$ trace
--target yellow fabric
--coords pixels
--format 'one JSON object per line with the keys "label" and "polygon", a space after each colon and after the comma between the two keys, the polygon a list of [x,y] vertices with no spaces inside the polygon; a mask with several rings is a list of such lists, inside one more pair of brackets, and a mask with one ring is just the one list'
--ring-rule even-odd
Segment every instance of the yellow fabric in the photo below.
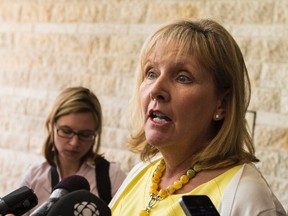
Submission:
{"label": "yellow fabric", "polygon": [[[190,192],[185,194],[177,194],[171,195],[166,198],[158,203],[157,206],[152,209],[149,216],[157,216],[161,215],[170,216],[186,216],[182,209],[179,203],[179,199],[184,195],[205,195],[209,196],[215,207],[217,207],[221,199],[223,193],[226,187],[230,181],[237,172],[243,165],[239,165],[230,169],[224,173],[209,181],[199,186]],[[112,216],[135,216],[139,215],[140,211],[144,209],[147,204],[149,200],[149,195],[151,180],[153,173],[159,162],[158,160],[149,165],[138,174],[127,186],[123,191],[123,192],[115,203],[112,207]]]}

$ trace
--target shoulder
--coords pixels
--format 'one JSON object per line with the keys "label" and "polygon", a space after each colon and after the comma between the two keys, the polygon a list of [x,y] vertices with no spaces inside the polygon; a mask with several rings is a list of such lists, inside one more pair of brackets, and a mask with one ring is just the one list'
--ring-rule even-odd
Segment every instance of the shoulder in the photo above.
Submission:
{"label": "shoulder", "polygon": [[30,166],[27,171],[34,174],[38,173],[42,173],[48,171],[46,170],[50,170],[51,166],[49,165],[47,161],[44,161],[40,162],[36,164]]}
{"label": "shoulder", "polygon": [[117,161],[109,161],[110,165],[109,168],[109,172],[110,178],[112,182],[114,181],[118,181],[122,183],[125,178],[126,178],[126,174],[121,167],[121,163]]}
{"label": "shoulder", "polygon": [[29,167],[22,177],[22,178],[20,181],[20,185],[22,186],[26,186],[34,188],[39,184],[42,184],[42,180],[47,180],[49,175],[50,175],[50,166],[46,161],[42,161],[42,162],[37,163],[29,166]]}
{"label": "shoulder", "polygon": [[109,161],[110,165],[110,169],[112,169],[116,171],[119,170],[121,170],[121,163],[117,161]]}
{"label": "shoulder", "polygon": [[25,179],[29,179],[29,181],[32,181],[32,179],[36,179],[40,176],[45,175],[49,172],[50,172],[50,166],[46,161],[42,161],[42,162],[37,163],[29,166],[27,170],[24,174],[23,178]]}
{"label": "shoulder", "polygon": [[281,207],[281,205],[273,193],[269,185],[259,170],[256,168],[254,164],[244,164],[242,168],[237,172],[231,181],[228,185],[224,193],[222,198],[222,202],[223,208],[231,208],[232,215],[259,215],[265,212],[276,212],[277,208]]}
{"label": "shoulder", "polygon": [[148,168],[150,167],[150,165],[155,163],[160,160],[160,156],[157,156],[153,158],[152,157],[151,161],[145,162],[140,162],[135,165],[128,174],[121,186],[114,197],[113,198],[109,205],[109,207],[112,207],[121,195],[126,188],[136,176],[140,173],[144,171]]}
{"label": "shoulder", "polygon": [[118,176],[118,175],[123,173],[124,175],[124,171],[121,168],[121,163],[117,161],[109,161],[106,159],[105,158],[106,163],[102,163],[98,165],[97,163],[96,168],[97,170],[97,166],[101,166],[101,167],[106,169],[107,168],[109,167],[109,171],[110,177],[114,176]]}
{"label": "shoulder", "polygon": [[86,161],[85,166],[89,167],[91,169],[95,169],[95,165],[97,170],[97,166],[102,167],[106,167],[108,162],[109,166],[110,173],[111,171],[113,172],[122,171],[121,168],[121,163],[117,161],[110,161],[106,159],[101,160],[98,164],[97,162],[96,166],[94,161]]}
{"label": "shoulder", "polygon": [[105,171],[109,166],[109,173],[110,179],[112,182],[116,180],[123,181],[126,176],[125,172],[121,169],[121,163],[117,161],[108,161],[106,158],[105,161],[102,161],[100,162],[95,165],[94,161],[87,161],[81,166],[85,166],[85,169],[90,171],[88,172],[94,172],[96,166],[96,170],[100,169],[99,170],[100,172]]}
{"label": "shoulder", "polygon": [[26,173],[34,173],[43,172],[43,170],[45,170],[49,168],[50,170],[50,166],[47,161],[40,161],[40,162],[33,164],[29,166]]}
{"label": "shoulder", "polygon": [[242,191],[242,190],[246,189],[245,190],[253,192],[250,197],[253,199],[258,197],[259,200],[259,196],[266,196],[270,197],[274,194],[273,193],[270,187],[265,178],[261,173],[256,167],[255,165],[251,163],[252,164],[244,164],[242,169],[243,169],[237,185],[238,189],[238,194],[240,195],[244,195]]}
{"label": "shoulder", "polygon": [[154,165],[156,163],[161,159],[162,159],[162,155],[159,154],[157,155],[150,160],[145,162],[140,162],[134,166],[131,170],[128,175],[129,176],[132,178],[138,174],[142,171],[147,169]]}

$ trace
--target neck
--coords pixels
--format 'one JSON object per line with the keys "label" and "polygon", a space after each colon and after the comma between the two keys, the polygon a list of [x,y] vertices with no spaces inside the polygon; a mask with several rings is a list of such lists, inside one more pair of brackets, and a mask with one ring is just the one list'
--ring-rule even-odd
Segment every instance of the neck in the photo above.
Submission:
{"label": "neck", "polygon": [[168,178],[170,178],[176,175],[177,176],[183,174],[183,172],[185,172],[195,164],[192,164],[193,154],[191,154],[184,156],[183,155],[179,157],[179,156],[171,155],[164,154],[163,157],[165,161],[165,167],[166,165],[165,172],[165,176]]}
{"label": "neck", "polygon": [[79,170],[81,165],[79,161],[70,161],[59,158],[58,159],[58,165],[60,172],[62,178],[69,177],[67,176],[75,175],[78,170]]}

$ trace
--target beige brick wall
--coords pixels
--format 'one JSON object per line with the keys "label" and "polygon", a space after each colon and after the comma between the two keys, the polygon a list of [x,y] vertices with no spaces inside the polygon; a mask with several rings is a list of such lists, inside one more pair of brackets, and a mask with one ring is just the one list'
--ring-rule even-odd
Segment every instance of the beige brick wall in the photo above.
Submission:
{"label": "beige brick wall", "polygon": [[286,209],[288,208],[288,71],[288,0],[282,0],[236,0],[119,0],[0,0],[0,183],[0,197],[17,188],[18,181],[28,165],[41,159],[40,153],[45,134],[44,129],[44,122],[55,98],[61,89],[70,86],[81,85],[91,88],[99,97],[103,107],[104,117],[103,151],[109,159],[121,160],[123,169],[127,171],[138,161],[138,157],[127,151],[125,147],[125,140],[128,134],[126,117],[127,106],[133,83],[133,76],[139,51],[144,39],[161,24],[180,18],[214,18],[223,24],[232,34],[240,45],[246,60],[252,83],[252,97],[250,109],[256,112],[255,142],[257,153],[262,162],[259,166]]}

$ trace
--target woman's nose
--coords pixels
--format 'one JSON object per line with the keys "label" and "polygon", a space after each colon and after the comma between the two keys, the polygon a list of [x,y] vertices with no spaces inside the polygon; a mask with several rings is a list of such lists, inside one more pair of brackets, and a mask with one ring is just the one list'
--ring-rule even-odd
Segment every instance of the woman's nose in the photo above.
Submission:
{"label": "woman's nose", "polygon": [[74,134],[74,136],[70,138],[69,144],[72,145],[76,146],[80,144],[80,140],[77,134]]}
{"label": "woman's nose", "polygon": [[169,101],[170,99],[170,86],[168,81],[164,78],[158,78],[153,84],[151,87],[150,94],[150,96],[151,100],[155,100],[160,102],[161,100],[162,102]]}

